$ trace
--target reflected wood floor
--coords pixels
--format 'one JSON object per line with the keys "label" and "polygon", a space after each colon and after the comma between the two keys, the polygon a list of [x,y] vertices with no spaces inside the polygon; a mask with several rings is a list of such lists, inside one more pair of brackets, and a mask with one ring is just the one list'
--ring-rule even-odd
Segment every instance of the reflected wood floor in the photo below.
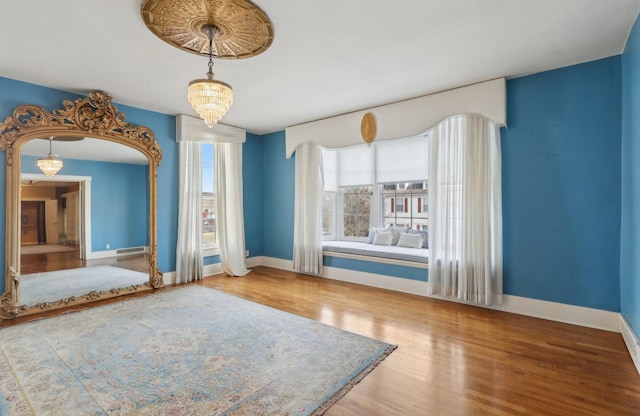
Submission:
{"label": "reflected wood floor", "polygon": [[[565,324],[379,289],[307,276],[265,267],[256,267],[245,277],[212,276],[196,283],[350,331],[398,345],[397,349],[327,412],[326,416],[379,415],[559,415],[640,415],[640,377],[633,364],[620,334]],[[0,326],[11,325],[39,317],[35,316],[0,322]],[[47,316],[63,313],[59,311],[43,314]],[[105,300],[96,304],[110,303],[115,300]]]}
{"label": "reflected wood floor", "polygon": [[147,273],[149,269],[149,259],[148,254],[135,254],[126,256],[112,257],[90,260],[79,259],[79,251],[73,251],[69,252],[55,252],[47,253],[21,254],[20,266],[21,274],[27,274],[87,267],[102,265],[109,265]]}

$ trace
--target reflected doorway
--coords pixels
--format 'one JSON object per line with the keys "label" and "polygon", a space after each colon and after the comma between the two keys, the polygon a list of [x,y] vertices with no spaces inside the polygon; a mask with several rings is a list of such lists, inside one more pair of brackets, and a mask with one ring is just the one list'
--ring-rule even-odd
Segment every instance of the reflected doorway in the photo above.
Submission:
{"label": "reflected doorway", "polygon": [[84,206],[83,202],[84,182],[80,181],[74,181],[28,178],[23,178],[21,185],[20,199],[21,209],[21,237],[20,246],[21,262],[20,273],[25,274],[51,270],[51,259],[55,257],[63,261],[55,261],[56,269],[76,268],[86,257],[84,250]]}
{"label": "reflected doorway", "polygon": [[45,201],[35,201],[23,200],[21,203],[21,244],[24,248],[28,248],[35,245],[46,244],[45,225]]}

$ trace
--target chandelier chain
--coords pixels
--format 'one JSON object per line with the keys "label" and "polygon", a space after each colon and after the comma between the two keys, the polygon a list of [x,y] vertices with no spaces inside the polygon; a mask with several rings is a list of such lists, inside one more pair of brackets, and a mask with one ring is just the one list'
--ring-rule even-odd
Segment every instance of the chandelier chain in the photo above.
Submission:
{"label": "chandelier chain", "polygon": [[207,75],[209,80],[213,80],[213,40],[216,35],[219,31],[216,26],[212,25],[206,25],[205,29],[207,33],[209,41],[209,58],[208,67],[209,69]]}

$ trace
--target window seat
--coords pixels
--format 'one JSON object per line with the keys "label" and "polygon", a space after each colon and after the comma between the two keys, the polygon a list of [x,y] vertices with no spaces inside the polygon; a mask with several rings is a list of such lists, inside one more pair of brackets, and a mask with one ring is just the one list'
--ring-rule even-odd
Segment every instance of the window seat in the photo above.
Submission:
{"label": "window seat", "polygon": [[371,261],[377,261],[387,263],[394,263],[412,265],[416,267],[415,262],[424,268],[428,268],[428,249],[409,248],[393,246],[384,246],[369,244],[362,242],[336,241],[323,241],[323,254],[327,256],[331,256],[355,258]]}

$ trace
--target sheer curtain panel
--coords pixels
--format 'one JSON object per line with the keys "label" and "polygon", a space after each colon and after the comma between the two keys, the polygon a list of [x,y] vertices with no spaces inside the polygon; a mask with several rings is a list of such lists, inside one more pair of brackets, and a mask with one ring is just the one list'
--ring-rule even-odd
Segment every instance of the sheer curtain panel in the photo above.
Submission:
{"label": "sheer curtain panel", "polygon": [[185,283],[190,281],[203,279],[202,221],[202,186],[201,179],[202,163],[200,142],[182,141],[179,144],[179,204],[178,233],[176,253],[176,283]]}
{"label": "sheer curtain panel", "polygon": [[458,115],[446,119],[433,128],[429,150],[429,232],[430,294],[469,302],[488,305],[502,302],[502,216],[500,130],[490,120],[474,115]]}
{"label": "sheer curtain panel", "polygon": [[245,261],[245,249],[243,205],[242,160],[242,143],[214,143],[214,159],[216,199],[217,228],[221,261],[224,272],[232,276],[243,276],[249,273]]}
{"label": "sheer curtain panel", "polygon": [[324,183],[322,169],[322,151],[315,143],[305,143],[297,147],[295,158],[295,194],[294,217],[294,249],[293,258],[295,270],[302,273],[320,275],[323,271],[322,240],[322,207]]}

